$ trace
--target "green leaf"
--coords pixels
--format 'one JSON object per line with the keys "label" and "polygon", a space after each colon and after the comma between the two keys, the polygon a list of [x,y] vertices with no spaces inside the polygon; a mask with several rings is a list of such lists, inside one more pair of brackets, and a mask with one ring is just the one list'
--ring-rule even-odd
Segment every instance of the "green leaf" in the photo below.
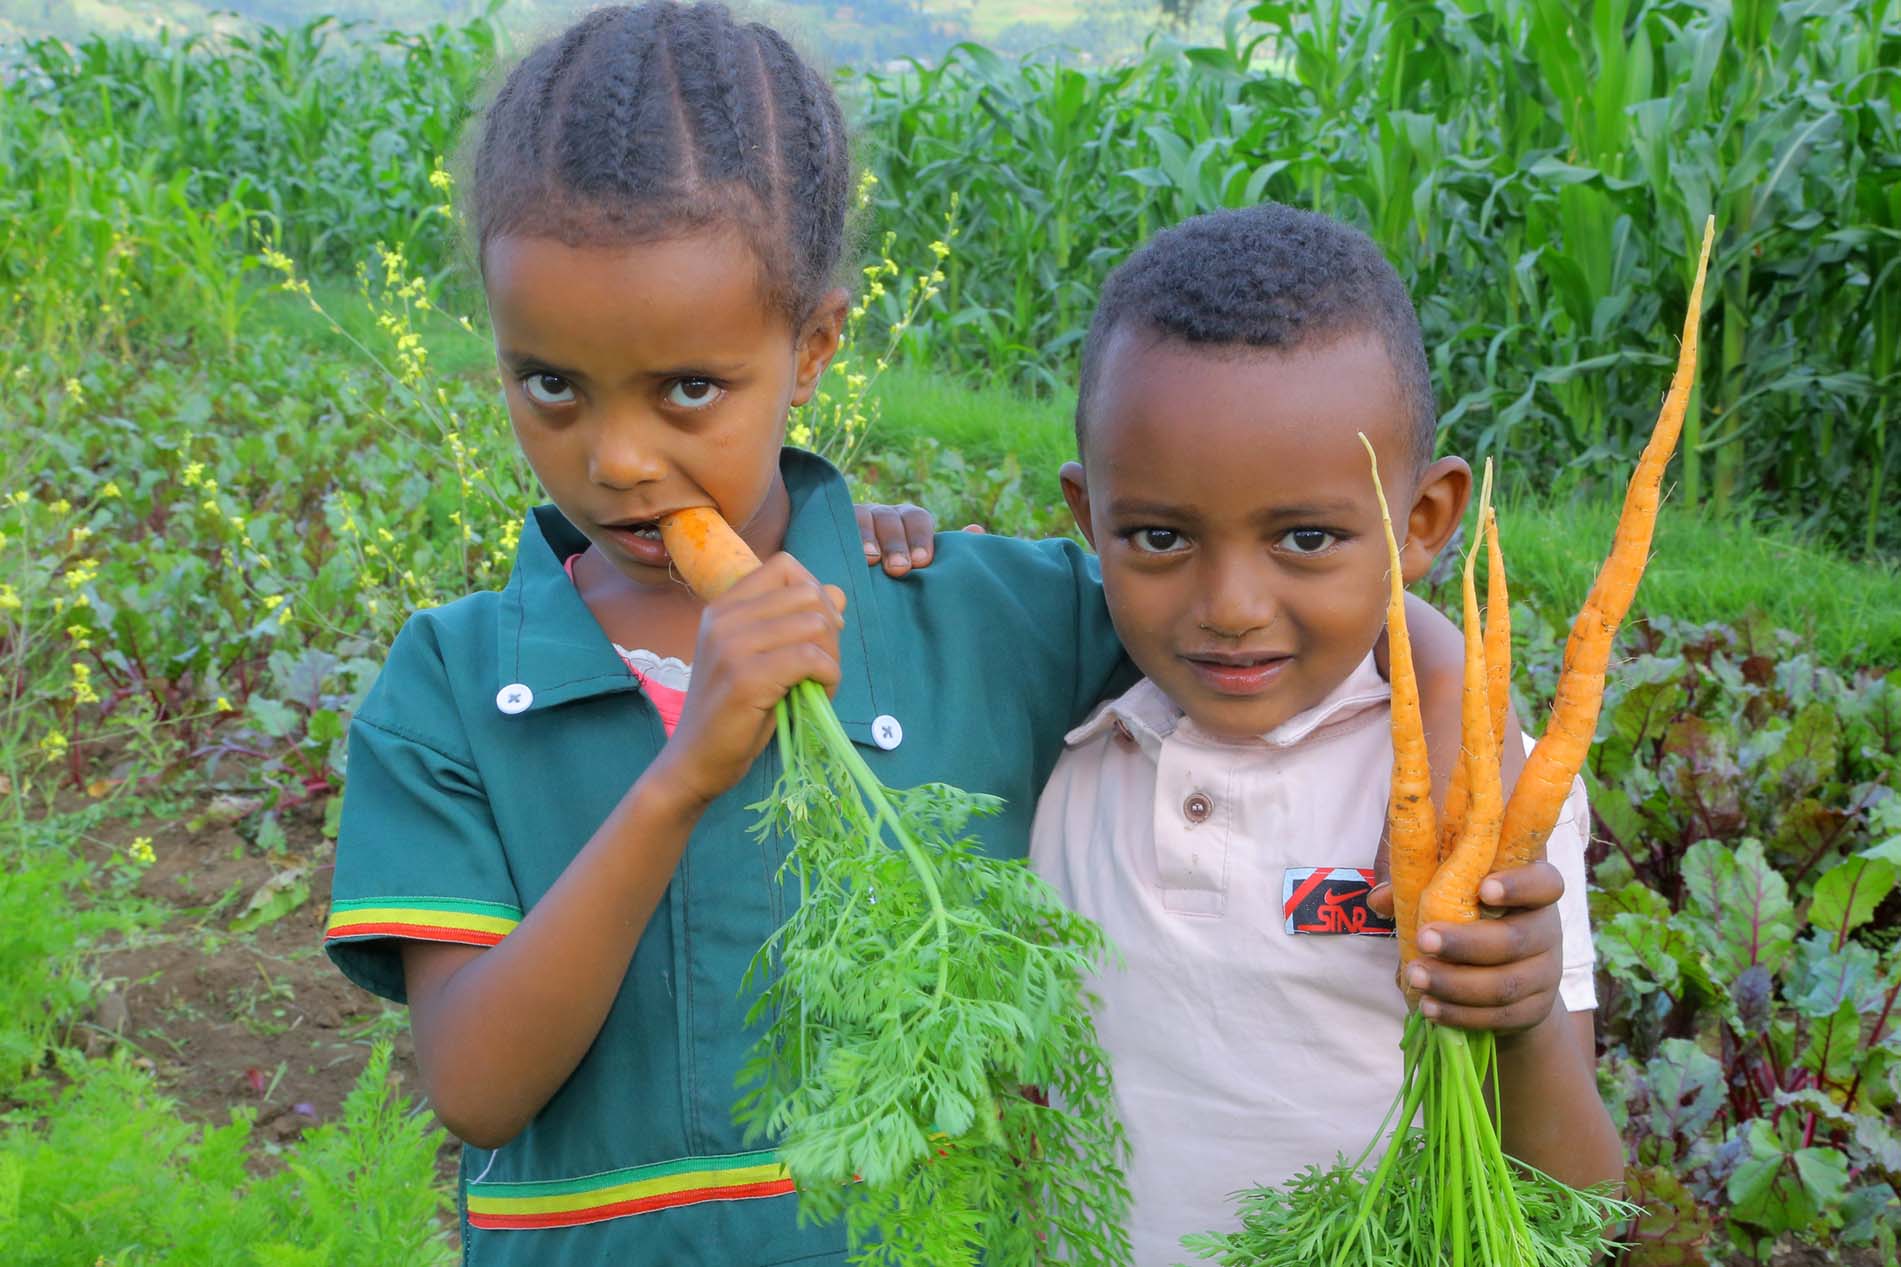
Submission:
{"label": "green leaf", "polygon": [[1850,858],[1831,869],[1818,880],[1808,915],[1810,924],[1833,935],[1837,946],[1845,941],[1849,933],[1871,919],[1876,908],[1893,888],[1896,880],[1896,867],[1887,861],[1862,855]]}
{"label": "green leaf", "polygon": [[1699,841],[1686,852],[1682,870],[1687,900],[1685,911],[1713,981],[1730,984],[1751,964],[1760,964],[1774,974],[1788,956],[1794,941],[1795,921],[1786,881],[1765,861],[1759,840],[1747,839],[1734,854],[1713,841]]}
{"label": "green leaf", "polygon": [[304,905],[310,898],[309,876],[312,870],[307,863],[277,871],[259,887],[230,926],[233,932],[249,932],[282,918]]}
{"label": "green leaf", "polygon": [[294,732],[299,724],[299,715],[294,708],[280,701],[253,694],[247,702],[247,711],[265,734],[275,738],[283,738]]}
{"label": "green leaf", "polygon": [[1691,1041],[1672,1038],[1661,1042],[1658,1055],[1645,1066],[1645,1077],[1649,1087],[1652,1130],[1667,1137],[1671,1135],[1687,1143],[1694,1142],[1722,1108],[1725,1089],[1722,1065]]}

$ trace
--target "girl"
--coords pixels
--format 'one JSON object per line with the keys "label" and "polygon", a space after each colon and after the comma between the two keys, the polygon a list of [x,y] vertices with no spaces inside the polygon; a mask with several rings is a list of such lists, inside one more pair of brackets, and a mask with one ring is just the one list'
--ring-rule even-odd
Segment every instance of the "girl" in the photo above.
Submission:
{"label": "girl", "polygon": [[[513,430],[552,502],[528,515],[509,585],[412,616],[353,723],[327,951],[352,980],[408,1006],[428,1100],[461,1140],[464,1262],[488,1267],[535,1263],[783,1264],[841,1261],[843,1230],[801,1225],[786,1172],[732,1126],[731,1107],[750,1044],[741,975],[788,907],[777,873],[786,845],[750,829],[779,771],[769,738],[775,702],[800,679],[820,680],[878,776],[895,787],[937,778],[1006,802],[986,826],[987,848],[1022,857],[1035,798],[1070,729],[1126,672],[1094,576],[1073,544],[947,535],[929,572],[900,587],[867,570],[845,483],[825,463],[782,447],[788,409],[806,400],[837,346],[848,297],[836,284],[851,186],[846,134],[829,86],[768,26],[738,23],[722,7],[652,3],[598,11],[526,56],[487,109],[474,156],[472,220]],[[670,511],[709,503],[768,561],[716,603],[702,604],[674,579],[654,522]]]}

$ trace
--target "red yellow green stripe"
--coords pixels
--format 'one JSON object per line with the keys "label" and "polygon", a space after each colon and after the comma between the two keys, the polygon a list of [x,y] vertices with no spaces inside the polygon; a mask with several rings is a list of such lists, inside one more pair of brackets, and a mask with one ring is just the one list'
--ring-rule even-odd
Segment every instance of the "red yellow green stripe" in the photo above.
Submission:
{"label": "red yellow green stripe", "polygon": [[519,924],[523,912],[513,905],[464,899],[373,898],[344,900],[333,903],[326,930],[326,941],[375,936],[487,946],[496,944]]}
{"label": "red yellow green stripe", "polygon": [[770,1150],[719,1157],[684,1158],[567,1180],[516,1183],[478,1182],[469,1184],[466,1213],[471,1227],[489,1230],[548,1228],[579,1225],[688,1205],[786,1195],[795,1191],[789,1173]]}

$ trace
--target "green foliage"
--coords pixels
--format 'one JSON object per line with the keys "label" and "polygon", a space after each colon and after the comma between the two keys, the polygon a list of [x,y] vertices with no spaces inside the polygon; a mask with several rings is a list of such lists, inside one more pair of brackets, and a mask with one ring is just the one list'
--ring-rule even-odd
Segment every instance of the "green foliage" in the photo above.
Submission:
{"label": "green foliage", "polygon": [[1123,1134],[1113,1112],[1106,1056],[1099,1047],[1082,983],[1107,951],[1099,929],[1069,911],[1024,862],[988,859],[965,832],[972,818],[994,809],[994,800],[935,783],[898,792],[882,787],[841,729],[821,688],[805,682],[778,709],[780,780],[762,810],[761,832],[792,839],[785,867],[799,882],[800,904],[757,956],[748,975],[763,986],[748,1018],[767,1025],[747,1069],[738,1120],[773,1141],[799,1187],[802,1217],[845,1219],[859,1263],[909,1267],[1035,1262],[1047,1246],[1062,1245],[1064,1262],[1108,1266],[1129,1262]]}
{"label": "green foliage", "polygon": [[139,868],[131,862],[112,868],[94,866],[66,847],[67,840],[84,834],[101,819],[103,810],[95,807],[86,813],[0,825],[0,1102],[8,1096],[66,1039],[93,997],[93,980],[87,966],[88,956],[108,934],[130,932],[147,918],[143,907],[124,893]]}
{"label": "green foliage", "polygon": [[1273,198],[1339,215],[1366,226],[1399,268],[1420,310],[1454,451],[1498,455],[1509,487],[1594,486],[1621,470],[1650,427],[1702,217],[1714,212],[1722,236],[1713,263],[1701,397],[1684,433],[1683,495],[1725,508],[1752,497],[1872,551],[1901,543],[1890,494],[1901,459],[1889,437],[1901,351],[1901,172],[1884,158],[1900,145],[1901,80],[1892,73],[1901,37],[1892,5],[1513,0],[1268,4],[1235,9],[1222,44],[1197,48],[1157,39],[1140,60],[1093,72],[961,46],[940,63],[855,81],[880,187],[879,223],[919,243],[954,191],[962,197],[964,231],[938,315],[906,338],[915,361],[988,378],[1002,369],[1032,388],[1067,383],[1099,279],[1151,231],[1191,214]]}
{"label": "green foliage", "polygon": [[[1648,1213],[1627,1231],[1639,1262],[1678,1262],[1712,1239],[1749,1253],[1780,1239],[1866,1245],[1893,1256],[1901,1139],[1896,1113],[1901,1094],[1901,961],[1894,938],[1901,923],[1892,840],[1901,821],[1892,787],[1901,770],[1901,675],[1840,674],[1761,631],[1653,621],[1629,639],[1640,651],[1613,675],[1589,769],[1598,833],[1610,851],[1594,868],[1593,912],[1606,986],[1599,999],[1613,1042],[1608,1076],[1631,1155],[1633,1192],[1647,1199]],[[1527,657],[1535,694],[1548,692],[1556,651],[1537,634]]]}
{"label": "green foliage", "polygon": [[201,1129],[185,1124],[146,1074],[125,1060],[72,1064],[66,1088],[11,1115],[19,1125],[0,1136],[0,1223],[11,1263],[33,1267],[99,1262],[119,1267],[188,1263],[205,1267],[342,1267],[363,1262],[405,1267],[442,1267],[454,1259],[440,1224],[449,1204],[435,1184],[435,1156],[443,1135],[399,1093],[389,1075],[389,1045],[379,1042],[343,1107],[340,1119],[314,1128],[288,1150],[283,1168],[261,1178],[253,1172],[250,1109],[234,1111],[229,1124]]}

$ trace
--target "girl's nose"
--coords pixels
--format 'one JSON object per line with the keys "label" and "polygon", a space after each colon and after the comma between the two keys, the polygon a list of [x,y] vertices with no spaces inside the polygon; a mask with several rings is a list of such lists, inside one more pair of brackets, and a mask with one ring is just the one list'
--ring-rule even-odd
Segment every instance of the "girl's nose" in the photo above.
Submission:
{"label": "girl's nose", "polygon": [[663,478],[665,472],[665,464],[656,446],[649,442],[643,433],[647,431],[635,419],[617,418],[604,421],[597,434],[589,456],[589,478],[598,486],[621,491]]}

